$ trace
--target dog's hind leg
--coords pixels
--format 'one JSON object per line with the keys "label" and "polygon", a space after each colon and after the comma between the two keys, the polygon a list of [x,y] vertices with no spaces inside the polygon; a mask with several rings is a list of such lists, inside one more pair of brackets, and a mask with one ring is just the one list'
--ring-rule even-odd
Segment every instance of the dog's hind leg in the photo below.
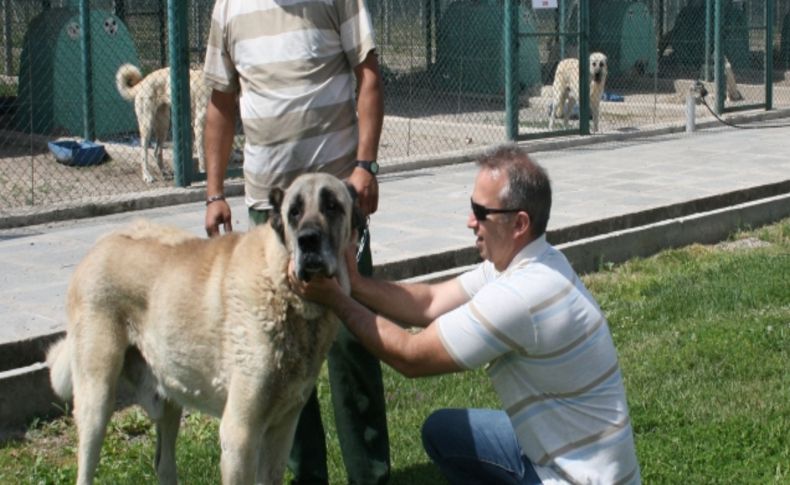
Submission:
{"label": "dog's hind leg", "polygon": [[164,166],[163,148],[170,126],[170,107],[165,104],[158,107],[154,119],[154,134],[156,146],[155,153],[157,165],[162,176],[166,178],[172,176],[173,172],[172,168]]}
{"label": "dog's hind leg", "polygon": [[182,412],[182,408],[171,401],[165,400],[163,412],[160,418],[156,423],[157,440],[156,445],[155,465],[159,484],[173,485],[177,484],[176,448],[176,441],[180,425],[180,421]]}
{"label": "dog's hind leg", "polygon": [[108,422],[114,410],[117,382],[122,370],[125,350],[128,343],[121,324],[113,317],[97,313],[86,312],[75,326],[77,333],[82,333],[74,339],[73,373],[74,393],[74,414],[78,430],[79,443],[78,454],[78,485],[91,485],[100,457],[100,453]]}
{"label": "dog's hind leg", "polygon": [[150,171],[149,160],[149,156],[148,152],[155,119],[155,115],[150,106],[150,100],[143,98],[137,98],[135,104],[135,109],[138,121],[140,134],[140,144],[143,152],[142,169],[142,178],[147,183],[152,183],[154,178]]}
{"label": "dog's hind leg", "polygon": [[[195,108],[196,115],[194,121],[194,143],[198,161],[198,168],[199,172],[204,173],[206,170],[206,163],[203,137],[205,126],[206,110],[206,106],[198,104]],[[202,101],[198,101],[199,104]]]}

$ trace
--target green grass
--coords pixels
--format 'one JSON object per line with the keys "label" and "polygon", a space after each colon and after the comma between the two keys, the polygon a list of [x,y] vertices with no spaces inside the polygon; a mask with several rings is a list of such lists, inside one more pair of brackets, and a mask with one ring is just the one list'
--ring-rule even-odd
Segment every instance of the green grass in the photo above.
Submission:
{"label": "green grass", "polygon": [[[611,267],[583,278],[606,312],[620,354],[644,484],[753,484],[790,483],[790,232],[790,219],[771,226],[734,236],[732,241],[744,241],[732,248],[696,245]],[[443,482],[423,452],[418,434],[422,421],[434,408],[458,406],[497,406],[497,399],[482,371],[418,380],[406,380],[385,367],[394,484],[423,484]],[[70,418],[35,425],[23,439],[0,446],[0,483],[41,484],[72,483],[75,477],[75,431]],[[133,408],[115,416],[105,442],[98,483],[122,484],[155,483],[153,468],[153,430],[141,412]],[[219,483],[217,421],[195,413],[186,417],[178,447],[179,468],[183,484]],[[330,411],[325,413],[332,483],[346,482]],[[318,383],[323,408],[329,410],[329,390],[325,374]]]}

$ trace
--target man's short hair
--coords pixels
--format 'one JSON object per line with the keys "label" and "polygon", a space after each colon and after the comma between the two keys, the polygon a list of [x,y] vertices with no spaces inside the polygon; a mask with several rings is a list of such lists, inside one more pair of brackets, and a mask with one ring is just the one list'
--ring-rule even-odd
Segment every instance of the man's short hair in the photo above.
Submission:
{"label": "man's short hair", "polygon": [[544,168],[536,162],[532,161],[526,151],[514,144],[507,144],[495,148],[477,161],[479,167],[491,170],[500,170],[507,174],[507,182],[500,196],[503,208],[518,208],[526,210],[530,217],[533,237],[539,237],[545,233],[550,215],[552,197],[550,180]]}

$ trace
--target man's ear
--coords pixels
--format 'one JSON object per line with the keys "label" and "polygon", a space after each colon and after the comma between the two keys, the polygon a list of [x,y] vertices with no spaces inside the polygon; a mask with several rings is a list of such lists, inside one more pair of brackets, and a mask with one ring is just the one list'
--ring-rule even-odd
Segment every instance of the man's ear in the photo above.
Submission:
{"label": "man's ear", "polygon": [[270,190],[269,197],[269,203],[271,204],[272,208],[269,219],[269,223],[278,235],[282,243],[285,245],[285,238],[284,227],[281,215],[281,209],[284,196],[284,192],[280,187],[275,187]]}
{"label": "man's ear", "polygon": [[529,235],[532,230],[531,223],[531,219],[529,215],[526,211],[519,211],[516,215],[516,219],[514,229],[514,236],[520,236],[523,234]]}
{"label": "man's ear", "polygon": [[363,213],[356,202],[358,194],[355,188],[351,184],[345,183],[351,197],[352,201],[351,225],[352,233],[360,234],[365,224],[365,218]]}

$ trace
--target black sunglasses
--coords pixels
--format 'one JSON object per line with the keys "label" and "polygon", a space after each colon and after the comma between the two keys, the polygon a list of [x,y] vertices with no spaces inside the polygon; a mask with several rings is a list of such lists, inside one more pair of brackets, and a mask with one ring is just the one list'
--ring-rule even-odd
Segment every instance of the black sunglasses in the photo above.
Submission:
{"label": "black sunglasses", "polygon": [[472,212],[476,220],[481,222],[487,219],[488,214],[505,213],[513,213],[522,211],[526,211],[523,209],[503,209],[489,208],[476,203],[470,198]]}

